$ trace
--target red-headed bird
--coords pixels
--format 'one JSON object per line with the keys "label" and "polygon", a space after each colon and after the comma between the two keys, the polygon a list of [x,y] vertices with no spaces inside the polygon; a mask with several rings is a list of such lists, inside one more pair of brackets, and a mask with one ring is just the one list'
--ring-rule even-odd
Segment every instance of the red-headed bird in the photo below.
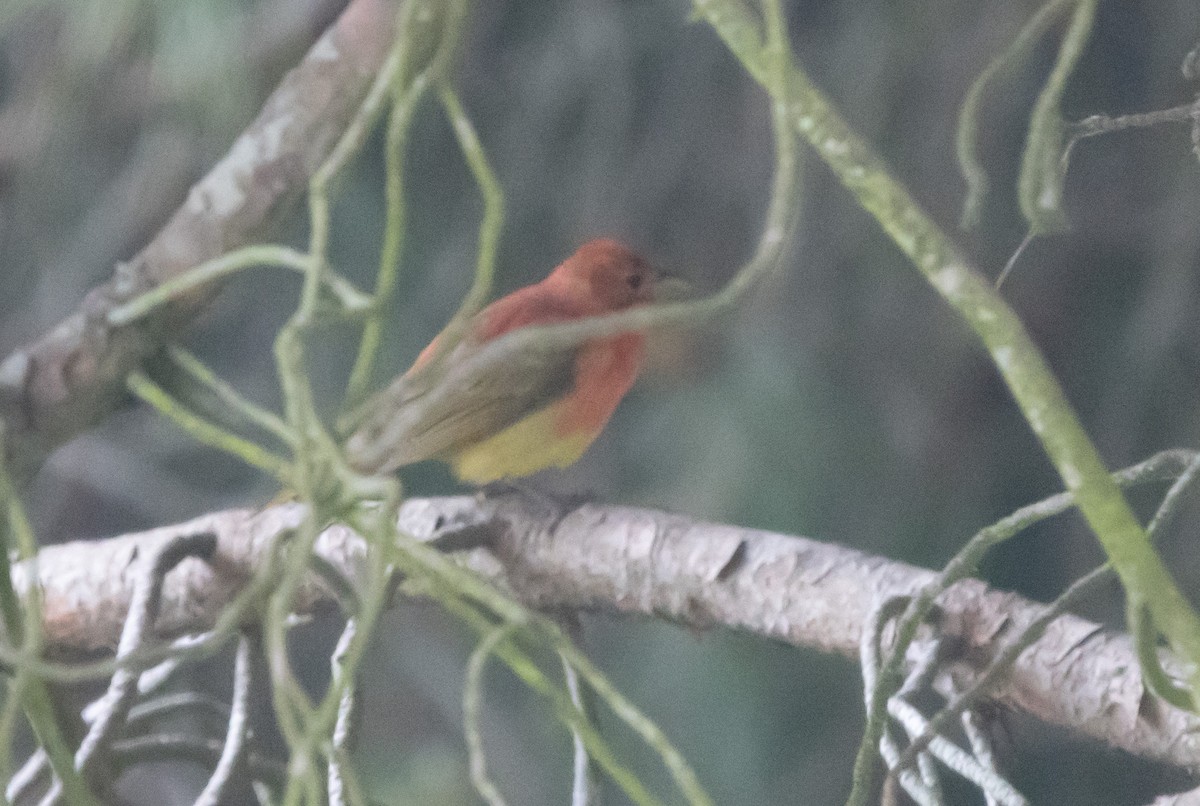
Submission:
{"label": "red-headed bird", "polygon": [[528,475],[551,466],[564,467],[576,461],[600,433],[639,373],[646,339],[640,331],[592,339],[567,348],[534,346],[518,353],[490,372],[472,374],[467,364],[489,341],[519,328],[566,322],[611,313],[654,301],[660,278],[644,259],[615,240],[599,239],[587,242],[541,281],[513,292],[487,306],[472,318],[460,343],[440,362],[443,372],[421,373],[437,352],[438,337],[421,352],[411,368],[366,404],[346,445],[351,464],[361,472],[383,472],[426,459],[448,461],[459,480],[478,484]]}

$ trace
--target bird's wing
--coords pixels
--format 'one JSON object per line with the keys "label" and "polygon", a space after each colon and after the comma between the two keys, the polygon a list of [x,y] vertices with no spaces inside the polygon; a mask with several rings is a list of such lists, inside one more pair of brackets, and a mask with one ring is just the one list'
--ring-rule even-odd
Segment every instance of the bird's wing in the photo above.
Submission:
{"label": "bird's wing", "polygon": [[473,361],[491,340],[521,326],[547,324],[573,318],[562,306],[543,300],[534,302],[531,315],[530,299],[511,302],[511,294],[480,313],[480,326],[439,364],[445,369],[432,378],[415,366],[365,404],[366,413],[346,443],[348,457],[357,469],[367,472],[384,472],[429,458],[446,458],[497,433],[568,393],[573,386],[578,347],[525,346],[495,361]]}

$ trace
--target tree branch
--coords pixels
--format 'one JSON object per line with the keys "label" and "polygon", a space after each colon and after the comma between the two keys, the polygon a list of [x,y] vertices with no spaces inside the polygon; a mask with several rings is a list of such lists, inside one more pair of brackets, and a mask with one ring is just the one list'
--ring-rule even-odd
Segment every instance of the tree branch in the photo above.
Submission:
{"label": "tree branch", "polygon": [[358,109],[392,42],[396,3],[391,0],[354,0],[274,91],[255,120],[234,143],[226,156],[190,190],[186,202],[138,255],[117,267],[111,280],[89,292],[77,311],[44,336],[12,353],[0,365],[0,417],[6,424],[11,465],[22,479],[30,477],[51,450],[100,421],[123,400],[125,376],[171,339],[204,308],[217,289],[209,285],[134,323],[112,327],[105,318],[109,310],[199,264],[260,238],[291,209]]}
{"label": "tree branch", "polygon": [[[408,500],[399,513],[401,529],[425,541],[465,526],[476,545],[483,534],[489,547],[471,550],[464,561],[532,606],[657,616],[695,628],[725,626],[804,647],[856,657],[863,625],[878,602],[894,596],[914,594],[935,576],[931,571],[803,538],[692,520],[680,515],[625,507],[586,505],[561,516],[516,495],[490,499],[455,497]],[[163,637],[206,630],[266,561],[276,537],[299,524],[305,509],[294,502],[261,510],[231,510],[137,534],[45,548],[39,554],[37,571],[44,598],[46,648],[59,657],[110,650],[117,643],[134,588],[133,559],[182,533],[212,532],[218,547],[211,560],[186,559],[166,577],[157,632]],[[1042,638],[1025,652],[991,696],[994,701],[1149,759],[1191,768],[1197,764],[1200,719],[1166,705],[1145,692],[1130,638],[1067,614],[1054,621]],[[938,599],[940,635],[960,648],[944,671],[960,687],[970,686],[1010,636],[1037,618],[1043,606],[965,579]],[[335,524],[321,534],[315,551],[351,582],[363,576],[364,543],[347,528]],[[297,590],[296,610],[311,611],[337,594],[315,574]],[[30,566],[18,565],[14,576],[20,590],[26,590]],[[916,658],[932,636],[926,635],[911,650]]]}

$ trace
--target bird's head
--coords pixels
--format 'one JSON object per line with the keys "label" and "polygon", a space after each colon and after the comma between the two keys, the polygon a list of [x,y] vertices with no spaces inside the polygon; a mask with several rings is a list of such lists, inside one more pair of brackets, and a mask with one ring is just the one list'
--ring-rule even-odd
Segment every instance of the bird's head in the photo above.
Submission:
{"label": "bird's head", "polygon": [[585,243],[554,271],[555,280],[571,288],[572,292],[586,297],[595,303],[597,310],[605,312],[619,311],[635,305],[653,302],[655,298],[658,274],[645,259],[622,244],[612,239],[595,239]]}

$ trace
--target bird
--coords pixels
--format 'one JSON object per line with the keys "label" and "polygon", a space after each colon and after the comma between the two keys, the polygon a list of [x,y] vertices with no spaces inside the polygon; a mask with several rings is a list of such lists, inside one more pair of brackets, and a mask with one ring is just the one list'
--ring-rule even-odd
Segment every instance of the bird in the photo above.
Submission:
{"label": "bird", "polygon": [[497,362],[471,362],[491,341],[519,329],[570,322],[629,309],[654,302],[665,280],[643,257],[615,239],[600,238],[588,241],[537,283],[518,289],[484,307],[468,321],[460,341],[443,356],[439,354],[451,324],[421,351],[411,367],[357,410],[345,446],[349,465],[361,473],[382,474],[429,458],[446,462],[460,481],[480,485],[524,477],[544,469],[572,465],[598,437],[640,373],[645,353],[645,334],[639,330],[592,338],[573,344],[529,342]]}

